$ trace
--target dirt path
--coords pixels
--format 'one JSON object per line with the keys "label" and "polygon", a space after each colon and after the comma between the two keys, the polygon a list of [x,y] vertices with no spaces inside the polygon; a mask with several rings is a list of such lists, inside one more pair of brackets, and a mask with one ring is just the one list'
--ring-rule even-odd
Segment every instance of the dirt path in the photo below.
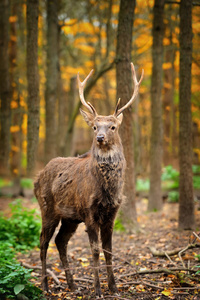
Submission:
{"label": "dirt path", "polygon": [[[100,277],[103,295],[104,299],[189,299],[200,299],[200,276],[194,274],[200,269],[192,267],[200,265],[197,255],[200,255],[200,248],[196,247],[175,255],[170,258],[166,255],[163,257],[154,256],[151,251],[152,247],[167,253],[172,250],[179,248],[183,249],[194,240],[194,236],[192,232],[186,231],[182,232],[177,230],[178,204],[173,204],[165,203],[162,213],[146,213],[147,201],[144,199],[137,203],[138,218],[138,222],[140,226],[140,231],[131,235],[114,232],[113,239],[113,259],[114,271],[119,292],[119,295],[110,295],[107,285],[105,262],[104,257],[101,250],[100,261]],[[78,299],[94,299],[92,260],[87,234],[82,223],[69,243],[69,254],[70,264],[77,286],[77,290],[73,293],[68,290],[64,275],[53,238],[50,244],[48,252],[48,267],[59,278],[61,287],[57,285],[50,275],[49,278],[50,292],[44,296],[48,299],[69,299],[73,300]],[[39,248],[27,254],[18,256],[19,260],[34,267],[40,265]],[[34,269],[32,273],[35,277],[34,281],[37,286],[41,287],[41,270]],[[197,225],[200,229],[200,211],[196,212]],[[185,271],[180,270],[184,268],[190,268],[189,274]],[[30,205],[30,201],[24,200],[26,206]],[[196,239],[195,243],[200,244],[200,240]],[[34,203],[31,208],[38,205]]]}

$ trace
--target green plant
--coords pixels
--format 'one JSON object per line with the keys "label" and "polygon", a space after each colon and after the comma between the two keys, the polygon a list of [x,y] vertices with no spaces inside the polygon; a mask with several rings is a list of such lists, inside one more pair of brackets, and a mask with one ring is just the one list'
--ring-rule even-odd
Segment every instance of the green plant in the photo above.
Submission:
{"label": "green plant", "polygon": [[20,181],[20,183],[21,187],[31,189],[33,189],[33,180],[29,178],[22,178]]}
{"label": "green plant", "polygon": [[0,218],[0,225],[1,229],[0,234],[0,242],[9,241],[13,246],[16,250],[21,251],[33,248],[34,247],[39,246],[39,237],[41,226],[41,221],[40,217],[36,214],[35,210],[29,210],[23,207],[20,199],[17,200],[10,204],[12,215],[10,218],[6,218],[1,215]]}
{"label": "green plant", "polygon": [[3,299],[18,299],[16,298],[35,300],[44,298],[42,296],[42,291],[31,283],[30,280],[32,279],[31,275],[31,271],[24,268],[19,264],[15,258],[15,251],[23,251],[38,246],[39,242],[39,233],[41,225],[40,219],[35,212],[35,210],[29,210],[23,207],[21,201],[18,199],[10,205],[11,207],[12,215],[9,219],[0,214],[0,229],[1,227],[0,236],[0,298]]}
{"label": "green plant", "polygon": [[5,178],[0,178],[0,188],[7,186],[12,186],[13,185],[12,181],[4,179]]}
{"label": "green plant", "polygon": [[[196,258],[197,258],[199,262],[200,260],[200,254],[196,254],[195,257]],[[200,267],[199,265],[198,267]]]}
{"label": "green plant", "polygon": [[31,283],[30,281],[32,277],[31,274],[31,270],[25,269],[18,263],[14,257],[14,249],[10,247],[10,243],[5,243],[0,245],[0,299],[15,299],[20,296],[20,298],[33,300],[42,299],[42,291]]}
{"label": "green plant", "polygon": [[194,189],[200,189],[200,176],[193,176],[193,185]]}
{"label": "green plant", "polygon": [[167,165],[163,170],[162,174],[161,179],[163,183],[163,187],[167,189],[179,188],[179,172],[170,165]]}
{"label": "green plant", "polygon": [[[195,274],[195,275],[199,275],[200,273],[200,265],[194,266],[199,269],[197,271]],[[196,256],[200,262],[200,255],[196,255]]]}
{"label": "green plant", "polygon": [[168,194],[168,202],[175,203],[179,201],[179,192],[177,191],[170,191]]}
{"label": "green plant", "polygon": [[192,168],[193,174],[200,174],[200,165],[193,165]]}
{"label": "green plant", "polygon": [[146,179],[138,178],[136,182],[136,190],[139,191],[148,191],[150,187],[150,183],[149,179]]}
{"label": "green plant", "polygon": [[114,226],[114,230],[117,231],[124,232],[125,231],[125,227],[123,226],[122,221],[120,217],[118,217],[115,219]]}

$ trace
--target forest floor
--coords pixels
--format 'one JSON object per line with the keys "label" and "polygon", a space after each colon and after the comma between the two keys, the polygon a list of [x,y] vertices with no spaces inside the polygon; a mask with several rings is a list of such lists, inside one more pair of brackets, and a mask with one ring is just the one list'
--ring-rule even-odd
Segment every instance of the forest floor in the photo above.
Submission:
{"label": "forest floor", "polygon": [[[200,274],[195,273],[200,270],[200,241],[199,237],[200,223],[200,211],[196,211],[197,228],[195,232],[178,230],[178,203],[173,204],[165,202],[162,212],[152,213],[146,213],[147,205],[147,199],[142,199],[137,202],[138,223],[140,227],[139,231],[131,235],[123,232],[114,232],[113,237],[113,264],[116,281],[119,292],[119,295],[111,295],[108,290],[104,257],[102,251],[100,255],[100,277],[103,299],[176,299],[200,299]],[[84,225],[81,224],[75,234],[70,240],[68,250],[70,265],[77,287],[76,292],[70,292],[67,286],[63,271],[55,244],[53,238],[50,244],[48,251],[47,268],[53,272],[54,280],[51,273],[48,278],[50,292],[45,294],[45,299],[68,299],[72,300],[83,299],[94,299],[92,258],[87,235]],[[26,254],[18,254],[18,258],[20,262],[28,267],[34,268],[32,274],[35,278],[34,283],[41,288],[41,269],[37,268],[41,266],[38,248]],[[24,199],[24,205],[32,208],[35,207],[39,209],[36,203],[31,203],[30,200]],[[1,209],[6,212],[6,208],[5,203],[1,202]],[[56,283],[55,280],[59,280],[60,284]]]}

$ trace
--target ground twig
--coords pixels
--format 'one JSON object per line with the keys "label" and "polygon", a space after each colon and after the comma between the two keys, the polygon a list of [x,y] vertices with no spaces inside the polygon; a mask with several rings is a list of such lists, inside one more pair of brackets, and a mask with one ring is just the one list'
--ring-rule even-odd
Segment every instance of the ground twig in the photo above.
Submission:
{"label": "ground twig", "polygon": [[176,254],[182,253],[189,249],[198,248],[200,247],[200,244],[188,244],[184,249],[182,248],[176,249],[169,251],[159,251],[154,247],[149,247],[150,250],[154,256],[163,257],[165,257],[167,253],[168,256],[178,255]]}
{"label": "ground twig", "polygon": [[[56,283],[57,284],[60,286],[61,286],[61,284],[58,278],[53,271],[52,271],[48,269],[46,269],[47,273],[51,276]],[[21,262],[22,266],[24,266],[26,268],[31,269],[35,269],[33,270],[37,269],[41,270],[43,268],[40,266],[33,266],[23,262]]]}

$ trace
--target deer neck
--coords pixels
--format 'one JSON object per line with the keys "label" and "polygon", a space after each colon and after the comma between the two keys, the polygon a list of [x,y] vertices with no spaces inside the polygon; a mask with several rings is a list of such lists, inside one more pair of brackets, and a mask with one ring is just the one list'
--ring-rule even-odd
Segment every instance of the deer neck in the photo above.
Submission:
{"label": "deer neck", "polygon": [[99,165],[103,163],[104,164],[113,164],[117,163],[122,160],[124,160],[123,148],[121,143],[117,144],[119,145],[112,145],[108,147],[98,147],[95,145],[93,145],[92,150],[92,156],[93,158]]}

